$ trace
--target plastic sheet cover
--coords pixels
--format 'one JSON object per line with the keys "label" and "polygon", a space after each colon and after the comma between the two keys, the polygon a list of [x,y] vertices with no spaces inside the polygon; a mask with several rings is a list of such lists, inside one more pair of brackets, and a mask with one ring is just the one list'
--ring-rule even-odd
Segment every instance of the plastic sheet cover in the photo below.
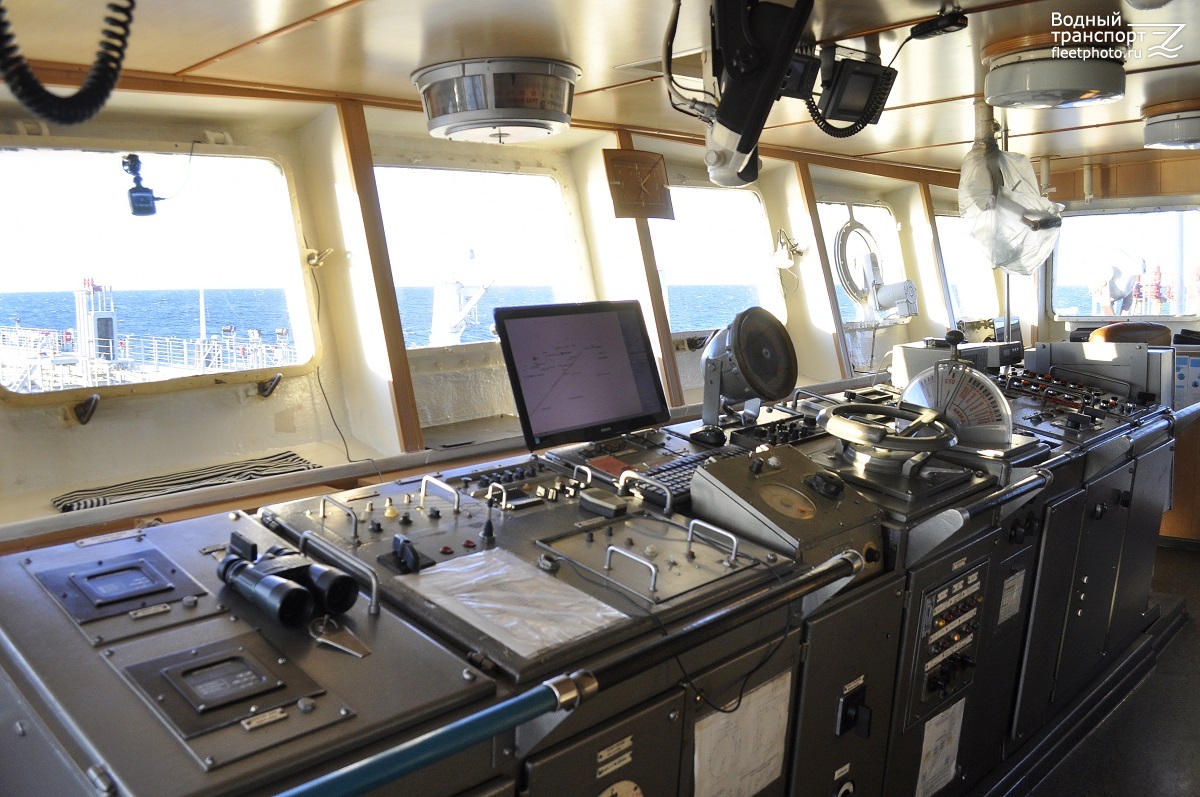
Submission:
{"label": "plastic sheet cover", "polygon": [[1062,205],[1052,202],[1041,195],[1031,162],[1024,154],[1002,151],[991,141],[976,144],[965,157],[960,171],[959,210],[972,235],[982,246],[993,268],[1020,275],[1031,275],[1043,264],[1054,249],[1058,239]]}
{"label": "plastic sheet cover", "polygon": [[404,584],[520,655],[529,658],[628,620],[626,615],[501,549],[493,549],[447,561],[417,574],[401,576]]}

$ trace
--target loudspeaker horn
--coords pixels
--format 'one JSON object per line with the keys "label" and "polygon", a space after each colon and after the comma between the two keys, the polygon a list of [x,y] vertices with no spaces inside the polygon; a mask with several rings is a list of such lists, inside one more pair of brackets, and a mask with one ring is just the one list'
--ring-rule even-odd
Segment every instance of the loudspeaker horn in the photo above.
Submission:
{"label": "loudspeaker horn", "polygon": [[702,416],[703,426],[691,434],[696,442],[718,445],[725,443],[725,434],[720,428],[722,406],[740,401],[754,402],[746,409],[756,417],[759,402],[779,400],[787,396],[794,387],[798,376],[798,368],[795,348],[783,324],[762,307],[751,307],[738,314],[730,325],[714,334],[708,342],[703,354],[704,394]]}

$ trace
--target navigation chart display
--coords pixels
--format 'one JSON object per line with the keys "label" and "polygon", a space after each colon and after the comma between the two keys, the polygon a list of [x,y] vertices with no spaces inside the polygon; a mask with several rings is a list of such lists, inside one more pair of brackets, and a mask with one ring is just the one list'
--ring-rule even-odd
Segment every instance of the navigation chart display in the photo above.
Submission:
{"label": "navigation chart display", "polygon": [[632,301],[496,308],[495,320],[528,448],[604,439],[668,420],[669,413],[639,303]]}

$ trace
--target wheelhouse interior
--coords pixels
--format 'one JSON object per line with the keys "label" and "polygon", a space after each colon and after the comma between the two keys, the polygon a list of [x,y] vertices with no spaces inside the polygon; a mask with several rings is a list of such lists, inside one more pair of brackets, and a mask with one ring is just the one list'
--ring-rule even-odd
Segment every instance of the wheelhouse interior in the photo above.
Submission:
{"label": "wheelhouse interior", "polygon": [[[34,723],[39,762],[66,761],[62,793],[139,794],[186,768],[179,794],[271,793],[332,787],[318,779],[505,700],[580,662],[623,651],[776,586],[816,593],[831,581],[802,542],[783,551],[751,533],[746,554],[763,577],[719,581],[633,611],[590,585],[562,600],[591,627],[535,654],[507,637],[475,647],[464,615],[436,608],[468,590],[448,583],[392,601],[388,586],[435,559],[401,528],[345,568],[371,595],[348,624],[371,643],[362,678],[389,678],[389,666],[419,673],[417,707],[369,706],[359,689],[251,610],[232,619],[261,661],[296,660],[317,693],[347,692],[342,715],[296,710],[256,737],[245,716],[220,728],[180,716],[202,714],[189,670],[178,669],[179,707],[155,708],[151,672],[175,672],[169,644],[216,645],[237,562],[216,571],[208,547],[253,559],[283,537],[297,557],[328,561],[328,547],[360,551],[358,526],[389,525],[450,484],[438,514],[515,529],[501,547],[575,589],[612,565],[579,574],[554,558],[574,555],[546,529],[581,501],[586,483],[567,458],[550,465],[523,425],[495,309],[635,301],[680,457],[710,449],[688,435],[718,419],[729,428],[817,416],[824,402],[900,404],[902,351],[1019,343],[1025,369],[1082,370],[1093,393],[1064,418],[1012,381],[1021,357],[992,369],[1023,447],[982,464],[956,462],[964,470],[943,504],[862,491],[863,515],[814,512],[840,525],[874,532],[837,538],[869,576],[820,611],[802,594],[639,672],[625,661],[592,712],[557,710],[390,779],[415,794],[643,794],[611,744],[685,720],[677,746],[643,754],[677,762],[661,794],[1018,794],[1059,748],[1153,666],[1153,657],[1184,621],[1183,603],[1148,596],[1154,547],[1200,545],[1199,508],[1189,487],[1200,449],[1187,407],[1200,400],[1200,6],[1183,0],[1007,0],[933,5],[918,0],[792,3],[753,0],[142,0],[111,97],[78,125],[46,120],[0,89],[0,553],[22,604],[55,613],[78,552],[116,541],[121,557],[150,545],[193,576],[200,620],[120,631],[111,657],[88,624],[118,625],[98,605],[64,624],[58,658],[87,636],[78,676],[135,692],[116,712],[163,762],[134,773],[98,742],[63,674],[46,676],[33,639],[1,620],[0,690],[18,721]],[[770,20],[800,21],[790,75],[815,87],[771,95],[748,169],[717,185],[711,122],[681,110],[736,95],[724,74],[756,74],[733,45],[715,53],[714,19],[772,5]],[[964,160],[987,142],[1027,159],[1033,196],[1052,208],[1053,252],[1021,273],[997,269],[963,213]],[[106,16],[119,8],[62,0],[4,0],[9,59],[19,52],[42,85],[69,96],[86,80]],[[795,354],[795,374],[760,410],[753,380],[744,396],[712,395],[712,345],[752,308],[762,308]],[[449,96],[422,92],[439,79],[432,67],[465,63],[490,74],[547,67],[558,83],[529,85],[509,96],[537,123],[512,124],[503,111],[467,132],[453,129],[472,81],[460,75]],[[836,706],[837,745],[811,737],[804,702],[815,693],[804,656],[839,663],[829,683],[863,706],[859,677],[889,688],[875,698],[874,732]],[[892,68],[877,120],[846,136],[829,135],[807,106],[853,105],[864,84],[832,82],[834,69]],[[979,595],[980,649],[932,655],[920,616],[955,609],[937,596],[942,587]],[[744,488],[712,460],[703,519],[634,495],[629,512],[685,527],[738,524],[724,506]],[[1094,358],[1054,360],[1095,331],[1123,321],[1135,367],[1152,375],[1139,392]],[[712,740],[769,729],[761,780],[739,785],[701,762],[720,756]],[[1060,565],[1068,578],[1112,570],[1103,629],[1070,622],[1086,591],[1045,579]],[[776,725],[715,728],[727,701],[791,705]],[[785,449],[783,465],[837,469],[784,432],[744,438],[751,457],[757,445]],[[938,737],[964,735],[969,741],[939,767],[919,763]],[[867,622],[871,650],[838,649],[838,623]],[[1117,540],[1090,548],[1086,518],[1123,519]],[[595,777],[574,757],[595,741],[615,764]],[[1002,74],[1033,62],[1050,67],[999,97]],[[1072,541],[1054,550],[1054,513],[1076,519]],[[812,749],[830,771],[805,777],[798,762]],[[760,670],[752,666],[779,636],[785,653]],[[538,505],[523,516],[508,498],[522,487]],[[483,474],[512,473],[498,502]],[[1052,606],[1058,626],[1035,623],[1031,606]],[[1057,51],[1103,42],[1092,61]],[[0,771],[17,768],[24,747],[8,747]],[[936,19],[946,32],[916,36],[913,27]],[[339,511],[354,525],[322,538]],[[231,727],[256,740],[227,760],[236,746]],[[625,499],[624,473],[604,489]]]}

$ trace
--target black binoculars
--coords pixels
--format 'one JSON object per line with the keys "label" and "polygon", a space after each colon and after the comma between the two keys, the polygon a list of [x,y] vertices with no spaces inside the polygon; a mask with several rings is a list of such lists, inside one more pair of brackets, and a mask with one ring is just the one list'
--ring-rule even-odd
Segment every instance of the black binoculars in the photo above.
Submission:
{"label": "black binoculars", "polygon": [[234,532],[225,556],[218,566],[218,577],[238,594],[270,614],[285,626],[297,626],[306,622],[318,611],[327,614],[340,614],[349,610],[358,598],[358,585],[352,577],[339,569],[313,562],[294,549],[283,546],[272,546],[260,558],[257,553],[257,546],[238,533]]}

